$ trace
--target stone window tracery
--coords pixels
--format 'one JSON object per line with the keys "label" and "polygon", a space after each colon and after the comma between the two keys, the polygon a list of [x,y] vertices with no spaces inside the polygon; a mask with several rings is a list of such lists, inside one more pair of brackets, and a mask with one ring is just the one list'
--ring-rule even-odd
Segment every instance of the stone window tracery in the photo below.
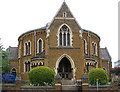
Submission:
{"label": "stone window tracery", "polygon": [[59,46],[71,46],[71,38],[70,40],[71,34],[70,29],[65,25],[64,25],[60,28],[59,33],[59,37],[58,35],[59,41]]}
{"label": "stone window tracery", "polygon": [[27,43],[27,40],[24,44],[24,55],[30,55],[31,53],[31,43],[30,39]]}

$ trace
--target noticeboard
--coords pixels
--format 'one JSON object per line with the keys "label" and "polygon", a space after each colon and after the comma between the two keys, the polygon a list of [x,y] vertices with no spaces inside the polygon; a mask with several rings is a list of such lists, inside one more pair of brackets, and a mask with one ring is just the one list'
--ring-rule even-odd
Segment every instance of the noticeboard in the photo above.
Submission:
{"label": "noticeboard", "polygon": [[3,82],[13,82],[15,85],[15,80],[16,74],[14,73],[2,73],[2,77],[1,78]]}

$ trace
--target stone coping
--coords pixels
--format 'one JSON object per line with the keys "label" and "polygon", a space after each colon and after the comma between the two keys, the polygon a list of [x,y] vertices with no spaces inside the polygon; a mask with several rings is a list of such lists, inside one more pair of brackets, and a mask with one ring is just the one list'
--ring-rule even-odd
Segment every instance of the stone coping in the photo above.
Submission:
{"label": "stone coping", "polygon": [[19,88],[24,89],[55,89],[55,86],[22,86]]}

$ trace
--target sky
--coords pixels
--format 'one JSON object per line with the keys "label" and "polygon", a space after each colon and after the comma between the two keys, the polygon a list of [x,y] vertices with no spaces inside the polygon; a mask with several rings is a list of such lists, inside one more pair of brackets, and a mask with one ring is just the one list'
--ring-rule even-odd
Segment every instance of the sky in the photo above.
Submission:
{"label": "sky", "polygon": [[[54,17],[61,6],[64,0],[0,0],[0,39],[1,37],[0,43],[2,43],[5,48],[6,48],[10,47],[8,46],[17,47],[18,43],[18,38],[22,33],[45,26],[46,24],[51,22],[53,18]],[[120,0],[65,0],[68,6],[79,24],[83,29],[91,30],[93,32],[99,35],[101,39],[100,46],[102,48],[108,47],[107,48],[112,58],[112,62],[114,62],[118,60],[118,1]]]}

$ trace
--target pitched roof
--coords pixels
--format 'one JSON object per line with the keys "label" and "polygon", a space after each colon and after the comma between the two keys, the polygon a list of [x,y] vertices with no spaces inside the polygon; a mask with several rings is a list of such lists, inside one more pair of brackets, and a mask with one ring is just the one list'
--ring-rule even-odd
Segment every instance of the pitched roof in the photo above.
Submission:
{"label": "pitched roof", "polygon": [[31,30],[28,31],[21,34],[18,38],[19,41],[20,37],[28,33],[41,30],[46,30],[46,29],[48,25],[45,26],[40,28],[39,28]]}
{"label": "pitched roof", "polygon": [[111,60],[111,57],[106,47],[105,48],[101,48],[101,59],[110,60]]}
{"label": "pitched roof", "polygon": [[8,50],[9,53],[10,51],[10,56],[9,54],[8,59],[18,59],[17,54],[17,47],[9,47]]}
{"label": "pitched roof", "polygon": [[76,19],[73,15],[68,6],[65,1],[64,3],[63,1],[63,3],[59,9],[55,16],[48,27],[49,28],[55,19],[55,18],[59,17],[57,18],[64,16],[62,15],[64,11],[65,12],[67,13],[67,17],[72,18],[73,18],[78,25],[81,30],[83,31],[83,30],[79,24]]}

